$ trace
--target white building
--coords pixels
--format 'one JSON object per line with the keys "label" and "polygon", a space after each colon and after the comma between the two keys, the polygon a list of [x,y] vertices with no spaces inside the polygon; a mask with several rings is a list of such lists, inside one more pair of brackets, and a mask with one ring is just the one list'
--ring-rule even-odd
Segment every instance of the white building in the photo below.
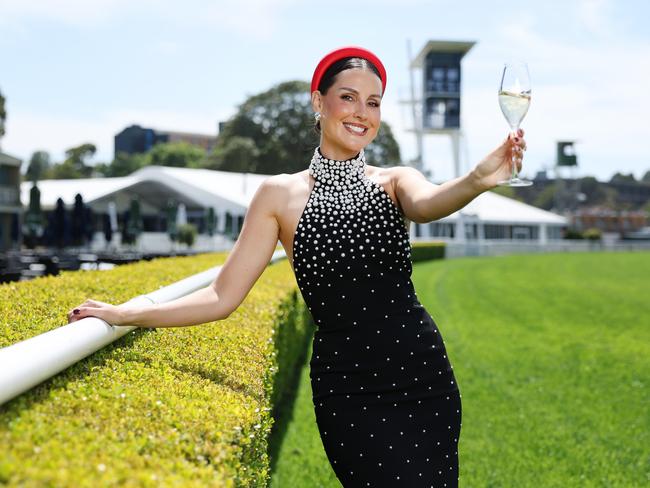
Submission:
{"label": "white building", "polygon": [[412,225],[411,232],[412,240],[441,240],[447,243],[447,256],[501,254],[517,252],[556,251],[566,250],[568,244],[563,239],[563,232],[568,225],[568,220],[564,217],[490,191],[481,194],[460,210],[448,216],[431,223]]}
{"label": "white building", "polygon": [[498,194],[488,191],[483,193],[466,205],[463,209],[437,221],[425,224],[417,224],[414,233],[414,237],[432,237],[458,241],[511,240],[532,240],[545,244],[549,239],[562,239],[562,229],[566,227],[568,223],[565,217],[550,212]]}
{"label": "white building", "polygon": [[[205,213],[209,207],[213,207],[217,216],[217,234],[237,235],[241,227],[247,207],[259,186],[269,175],[239,173],[200,169],[153,166],[147,166],[125,177],[60,180],[43,180],[38,183],[41,194],[41,205],[46,212],[54,209],[58,198],[62,198],[67,208],[72,208],[75,194],[80,193],[85,203],[91,207],[96,215],[106,214],[109,202],[115,202],[119,216],[127,209],[133,196],[139,199],[144,222],[144,232],[140,245],[147,250],[169,249],[169,241],[166,234],[165,206],[171,197],[186,207],[188,221],[198,226],[200,234],[205,228]],[[411,224],[411,235],[414,240],[434,238],[460,244],[523,241],[540,245],[562,238],[562,229],[567,226],[566,218],[491,192],[484,192],[462,209],[461,220],[458,212],[434,222],[423,224]],[[195,246],[199,249],[215,247],[215,240],[202,235]],[[22,200],[27,206],[31,183],[26,182],[21,185]],[[104,245],[100,221],[96,223],[98,247]],[[221,246],[227,248],[233,241],[222,236]]]}

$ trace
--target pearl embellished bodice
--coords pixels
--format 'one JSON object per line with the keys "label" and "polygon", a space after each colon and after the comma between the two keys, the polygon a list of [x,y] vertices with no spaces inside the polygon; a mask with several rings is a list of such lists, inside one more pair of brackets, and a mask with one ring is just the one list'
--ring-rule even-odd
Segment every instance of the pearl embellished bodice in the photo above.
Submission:
{"label": "pearl embellished bodice", "polygon": [[[410,241],[402,215],[382,186],[368,178],[365,173],[366,162],[363,149],[356,158],[344,161],[326,159],[317,147],[309,166],[309,172],[316,180],[294,235],[294,266],[298,284],[317,324],[325,324],[335,318],[337,327],[349,325],[362,313],[366,316],[372,312],[389,309],[402,298],[412,301],[415,295],[411,285]],[[374,302],[381,293],[388,290],[395,295],[393,302],[379,306]],[[350,300],[354,305],[345,316],[339,307]]]}

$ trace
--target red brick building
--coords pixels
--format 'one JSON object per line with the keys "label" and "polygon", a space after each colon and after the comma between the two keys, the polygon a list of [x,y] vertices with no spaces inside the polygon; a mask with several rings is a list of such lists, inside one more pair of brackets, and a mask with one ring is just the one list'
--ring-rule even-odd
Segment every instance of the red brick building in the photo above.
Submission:
{"label": "red brick building", "polygon": [[603,232],[614,233],[612,232],[623,233],[635,231],[648,225],[647,213],[641,210],[634,211],[630,210],[614,210],[606,208],[596,207],[573,210],[566,215],[570,221],[570,226],[575,229],[581,231],[591,228],[598,228]]}

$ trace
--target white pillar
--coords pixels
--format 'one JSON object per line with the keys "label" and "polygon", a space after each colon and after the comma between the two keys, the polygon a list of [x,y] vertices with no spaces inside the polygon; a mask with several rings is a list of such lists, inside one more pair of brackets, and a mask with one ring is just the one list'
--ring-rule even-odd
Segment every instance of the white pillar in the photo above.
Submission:
{"label": "white pillar", "polygon": [[457,215],[456,221],[455,232],[455,240],[459,242],[465,242],[466,238],[465,234],[465,230],[464,219],[460,210]]}
{"label": "white pillar", "polygon": [[223,234],[225,232],[226,222],[226,210],[222,209],[219,213],[218,223],[216,231],[219,233]]}
{"label": "white pillar", "polygon": [[545,245],[548,243],[548,240],[547,225],[543,223],[539,225],[539,243]]}

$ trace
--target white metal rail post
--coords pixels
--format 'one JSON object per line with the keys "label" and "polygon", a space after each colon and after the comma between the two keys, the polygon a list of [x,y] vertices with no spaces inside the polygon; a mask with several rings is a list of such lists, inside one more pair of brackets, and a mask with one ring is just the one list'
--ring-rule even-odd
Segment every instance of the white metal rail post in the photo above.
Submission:
{"label": "white metal rail post", "polygon": [[[101,319],[94,317],[87,317],[31,338],[0,349],[0,405],[28,390],[116,340],[138,327],[134,326],[113,326]],[[186,295],[210,284],[219,273],[221,266],[217,266],[154,291],[131,299],[127,303],[139,304],[164,303]],[[278,251],[273,254],[270,264],[286,258],[284,251]]]}

